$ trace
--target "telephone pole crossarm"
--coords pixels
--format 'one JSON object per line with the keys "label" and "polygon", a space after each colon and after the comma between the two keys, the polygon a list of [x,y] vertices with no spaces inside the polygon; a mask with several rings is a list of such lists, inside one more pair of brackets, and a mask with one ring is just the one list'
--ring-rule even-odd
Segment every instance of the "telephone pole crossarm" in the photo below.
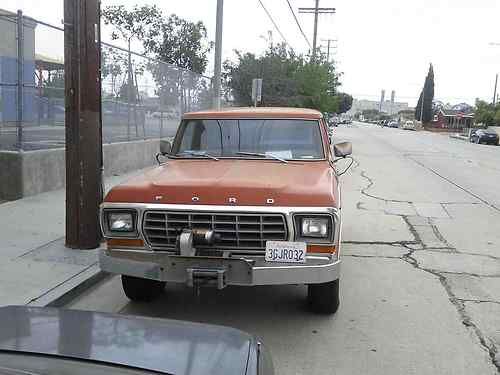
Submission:
{"label": "telephone pole crossarm", "polygon": [[318,14],[332,14],[336,13],[336,8],[319,8],[319,0],[315,0],[315,7],[305,7],[299,8],[299,13],[306,14],[314,14],[314,24],[313,39],[313,43],[311,61],[315,62],[316,58],[317,40],[318,18]]}

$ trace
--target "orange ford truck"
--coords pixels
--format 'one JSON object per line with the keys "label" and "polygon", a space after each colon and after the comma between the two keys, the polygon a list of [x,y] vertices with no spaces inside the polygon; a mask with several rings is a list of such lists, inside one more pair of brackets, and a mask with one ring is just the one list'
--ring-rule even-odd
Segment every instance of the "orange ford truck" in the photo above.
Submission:
{"label": "orange ford truck", "polygon": [[101,270],[121,275],[124,292],[132,300],[150,301],[161,293],[166,282],[183,283],[190,285],[211,284],[221,289],[229,285],[252,286],[256,285],[307,284],[308,300],[314,312],[335,313],[339,305],[340,252],[342,217],[339,176],[334,162],[351,154],[351,144],[346,142],[331,145],[327,125],[321,113],[314,110],[290,108],[231,108],[223,110],[186,113],[182,119],[173,142],[161,141],[157,167],[114,188],[108,193],[101,207],[100,220],[107,247],[100,255]]}

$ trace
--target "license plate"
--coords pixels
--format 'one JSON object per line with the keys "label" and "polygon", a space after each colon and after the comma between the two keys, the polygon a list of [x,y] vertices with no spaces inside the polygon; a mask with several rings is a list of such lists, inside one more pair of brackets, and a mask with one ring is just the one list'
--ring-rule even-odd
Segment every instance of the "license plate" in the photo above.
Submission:
{"label": "license plate", "polygon": [[266,247],[265,260],[269,262],[303,263],[307,262],[306,261],[306,242],[274,241],[266,241]]}

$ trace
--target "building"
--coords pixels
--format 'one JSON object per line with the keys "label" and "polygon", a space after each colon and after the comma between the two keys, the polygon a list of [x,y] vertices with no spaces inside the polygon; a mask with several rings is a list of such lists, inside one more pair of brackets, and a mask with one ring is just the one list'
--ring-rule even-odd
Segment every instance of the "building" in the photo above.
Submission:
{"label": "building", "polygon": [[[380,101],[367,100],[361,99],[354,99],[351,109],[347,113],[352,116],[365,110],[380,110]],[[397,102],[391,103],[390,99],[382,102],[381,111],[388,114],[396,114],[400,111],[410,109],[408,103],[404,102]]]}
{"label": "building", "polygon": [[[17,121],[17,100],[18,60],[17,45],[18,41],[17,36],[17,14],[0,9],[0,121],[5,122]],[[35,68],[35,31],[36,23],[32,18],[24,17],[23,32],[23,47],[24,60],[23,69],[23,119],[26,121],[33,121],[34,108],[35,82],[34,76]]]}
{"label": "building", "polygon": [[458,109],[438,108],[435,112],[434,119],[431,123],[431,127],[436,128],[443,129],[464,130],[462,129],[473,127],[474,123],[474,112],[464,112]]}

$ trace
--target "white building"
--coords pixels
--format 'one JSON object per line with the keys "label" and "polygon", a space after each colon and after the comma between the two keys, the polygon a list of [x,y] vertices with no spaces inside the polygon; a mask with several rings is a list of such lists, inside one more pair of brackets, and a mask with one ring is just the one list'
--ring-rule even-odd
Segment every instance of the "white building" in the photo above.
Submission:
{"label": "white building", "polygon": [[[380,101],[367,100],[361,99],[362,100],[354,99],[351,109],[348,112],[351,116],[364,110],[380,110]],[[381,112],[384,112],[388,114],[397,114],[399,111],[411,109],[407,102],[397,102],[391,103],[391,100],[387,100],[382,103]]]}

